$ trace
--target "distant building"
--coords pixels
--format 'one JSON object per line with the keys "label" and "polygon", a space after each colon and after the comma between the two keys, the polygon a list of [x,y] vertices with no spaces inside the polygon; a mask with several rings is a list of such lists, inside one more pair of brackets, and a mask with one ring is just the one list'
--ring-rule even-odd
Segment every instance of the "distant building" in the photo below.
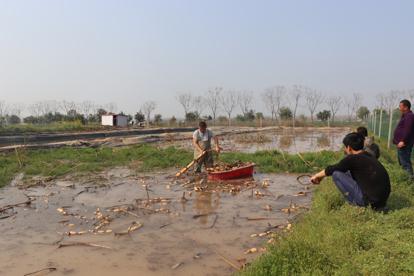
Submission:
{"label": "distant building", "polygon": [[101,116],[101,124],[105,126],[111,126],[126,127],[128,124],[128,117],[124,115],[118,114],[114,114],[110,113]]}

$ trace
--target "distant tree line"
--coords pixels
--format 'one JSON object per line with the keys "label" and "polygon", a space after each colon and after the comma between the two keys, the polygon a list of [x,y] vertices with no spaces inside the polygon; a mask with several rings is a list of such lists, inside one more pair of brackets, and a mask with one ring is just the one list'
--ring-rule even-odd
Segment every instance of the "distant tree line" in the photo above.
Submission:
{"label": "distant tree line", "polygon": [[[230,125],[232,121],[247,122],[266,119],[265,113],[274,124],[290,121],[294,127],[297,120],[304,120],[328,122],[335,122],[340,111],[348,121],[367,118],[372,111],[363,103],[363,95],[359,93],[352,93],[348,95],[333,95],[329,93],[325,93],[309,87],[300,85],[294,85],[289,87],[278,85],[266,89],[259,95],[266,110],[255,110],[255,100],[253,91],[244,91],[226,90],[221,87],[210,88],[201,95],[195,95],[190,92],[178,93],[175,98],[183,111],[183,117],[186,122],[195,122],[199,120],[206,120],[223,123]],[[97,105],[90,101],[78,103],[71,101],[47,101],[39,102],[29,105],[15,104],[9,105],[0,100],[0,126],[24,123],[31,124],[46,124],[65,121],[78,121],[83,124],[94,123],[100,123],[102,114],[116,113],[117,107],[115,103],[109,103],[105,105]],[[130,124],[159,125],[164,122],[162,114],[153,114],[157,108],[157,103],[153,101],[148,101],[141,104],[134,115],[119,113],[126,116]],[[414,89],[409,90],[393,90],[386,93],[381,93],[376,96],[377,101],[374,109],[387,112],[397,105],[399,100],[403,98],[414,100]],[[166,121],[171,125],[178,123],[177,117],[173,116]],[[308,117],[303,114],[297,115],[299,111],[307,111]],[[23,112],[30,115],[22,116]]]}

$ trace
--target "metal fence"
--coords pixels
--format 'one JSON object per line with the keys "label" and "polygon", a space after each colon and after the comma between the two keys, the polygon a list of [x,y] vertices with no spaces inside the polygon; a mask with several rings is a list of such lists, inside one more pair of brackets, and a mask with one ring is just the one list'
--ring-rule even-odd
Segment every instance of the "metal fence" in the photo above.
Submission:
{"label": "metal fence", "polygon": [[379,140],[387,142],[387,147],[390,148],[392,142],[393,134],[395,128],[401,116],[394,110],[389,110],[387,111],[382,109],[380,110],[374,110],[367,118],[367,122],[368,130],[372,132]]}

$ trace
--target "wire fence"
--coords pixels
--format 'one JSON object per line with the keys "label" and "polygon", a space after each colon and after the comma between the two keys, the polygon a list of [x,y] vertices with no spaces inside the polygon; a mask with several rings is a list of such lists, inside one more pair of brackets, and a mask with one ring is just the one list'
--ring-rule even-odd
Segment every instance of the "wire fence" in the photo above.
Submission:
{"label": "wire fence", "polygon": [[392,141],[395,128],[400,118],[400,114],[391,109],[387,111],[382,109],[383,110],[375,110],[366,118],[367,122],[368,130],[372,132],[377,139],[387,142],[387,147],[390,148]]}

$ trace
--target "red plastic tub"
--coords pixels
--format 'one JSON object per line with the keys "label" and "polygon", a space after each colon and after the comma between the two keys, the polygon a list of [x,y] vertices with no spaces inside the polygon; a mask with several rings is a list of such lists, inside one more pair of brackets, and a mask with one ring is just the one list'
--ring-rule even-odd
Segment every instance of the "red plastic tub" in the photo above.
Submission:
{"label": "red plastic tub", "polygon": [[215,180],[213,181],[220,180],[225,180],[236,179],[241,178],[252,177],[254,172],[254,168],[255,164],[253,163],[248,164],[248,165],[230,170],[226,171],[216,172],[209,172],[208,175],[208,180]]}

